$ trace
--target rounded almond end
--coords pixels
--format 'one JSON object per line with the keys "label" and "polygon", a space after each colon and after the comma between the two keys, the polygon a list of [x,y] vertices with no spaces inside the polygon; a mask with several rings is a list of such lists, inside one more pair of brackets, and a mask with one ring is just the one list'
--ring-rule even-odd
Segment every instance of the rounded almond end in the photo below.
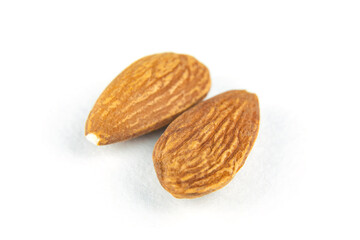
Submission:
{"label": "rounded almond end", "polygon": [[86,135],[87,140],[96,145],[99,145],[100,140],[101,140],[98,136],[93,133],[90,133]]}

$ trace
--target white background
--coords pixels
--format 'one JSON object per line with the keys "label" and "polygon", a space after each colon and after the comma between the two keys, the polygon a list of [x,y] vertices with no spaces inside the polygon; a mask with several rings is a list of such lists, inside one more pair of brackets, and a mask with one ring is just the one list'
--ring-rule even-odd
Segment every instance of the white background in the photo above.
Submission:
{"label": "white background", "polygon": [[[153,1],[0,1],[0,130],[0,239],[235,239],[359,239],[360,193],[359,121],[360,41],[360,1],[303,0],[299,1]],[[170,51],[193,55],[210,69],[213,84],[208,97],[232,89],[246,89],[257,94],[260,100],[261,124],[258,139],[244,166],[230,184],[216,192],[198,199],[188,200],[175,199],[161,187],[156,177],[152,161],[152,148],[163,129],[133,140],[98,148],[85,140],[84,125],[88,114],[100,93],[114,77],[132,62],[145,55]]]}

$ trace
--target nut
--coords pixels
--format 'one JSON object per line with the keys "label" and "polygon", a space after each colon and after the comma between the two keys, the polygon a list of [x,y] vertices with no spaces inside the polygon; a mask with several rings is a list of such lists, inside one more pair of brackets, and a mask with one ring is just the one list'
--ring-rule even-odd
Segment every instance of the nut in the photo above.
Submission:
{"label": "nut", "polygon": [[198,102],[206,96],[210,88],[211,83],[208,69],[193,57],[186,55],[171,53],[163,53],[147,56],[140,59],[129,66],[112,81],[99,97],[89,115],[86,123],[85,134],[90,141],[98,145],[103,145],[126,140],[151,132],[167,125],[180,114]]}
{"label": "nut", "polygon": [[232,90],[221,94],[199,104],[184,113],[171,123],[157,142],[154,148],[153,155],[154,166],[159,180],[162,186],[176,198],[194,198],[202,196],[217,190],[228,184],[243,165],[256,139],[259,127],[259,107],[257,95],[245,91],[237,90]]}

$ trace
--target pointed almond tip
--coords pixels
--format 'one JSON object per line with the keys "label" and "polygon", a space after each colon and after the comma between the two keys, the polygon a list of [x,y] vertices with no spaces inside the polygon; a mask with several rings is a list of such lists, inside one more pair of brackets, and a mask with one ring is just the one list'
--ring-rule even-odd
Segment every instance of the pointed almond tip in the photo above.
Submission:
{"label": "pointed almond tip", "polygon": [[87,140],[92,143],[96,145],[99,145],[100,139],[100,138],[93,133],[90,133],[86,135]]}

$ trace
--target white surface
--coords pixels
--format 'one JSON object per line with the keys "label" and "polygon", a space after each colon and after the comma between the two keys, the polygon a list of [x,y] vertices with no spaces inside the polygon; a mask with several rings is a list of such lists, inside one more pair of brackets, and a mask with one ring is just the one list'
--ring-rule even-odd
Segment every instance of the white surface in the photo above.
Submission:
{"label": "white surface", "polygon": [[[194,239],[323,239],[359,239],[359,198],[360,168],[359,143],[360,17],[359,1],[254,1],[141,1],[82,1],[0,1],[0,105],[1,109],[0,202],[0,239]],[[230,89],[245,89],[258,94],[261,106],[261,125],[258,139],[244,166],[228,186],[210,195],[195,200],[179,200],[174,198],[161,187],[156,177],[152,162],[153,146],[163,130],[126,142],[98,148],[87,141],[84,135],[84,125],[88,114],[99,94],[118,73],[135,60],[146,55],[165,51],[171,51],[193,55],[209,67],[213,83],[209,97]]]}

